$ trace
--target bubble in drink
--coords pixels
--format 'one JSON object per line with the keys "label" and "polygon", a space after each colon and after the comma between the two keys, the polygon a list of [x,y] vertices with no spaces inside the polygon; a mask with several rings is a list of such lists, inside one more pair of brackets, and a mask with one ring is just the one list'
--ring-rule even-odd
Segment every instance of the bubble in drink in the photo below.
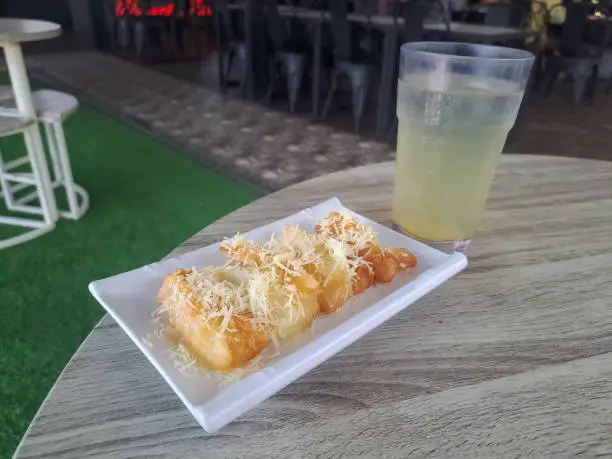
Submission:
{"label": "bubble in drink", "polygon": [[509,131],[513,125],[523,96],[523,91],[518,84],[493,78],[453,75],[441,91],[430,91],[432,74],[411,74],[401,78],[398,85],[398,135],[393,220],[405,232],[418,239],[433,242],[460,241],[469,240],[476,231],[498,161]]}

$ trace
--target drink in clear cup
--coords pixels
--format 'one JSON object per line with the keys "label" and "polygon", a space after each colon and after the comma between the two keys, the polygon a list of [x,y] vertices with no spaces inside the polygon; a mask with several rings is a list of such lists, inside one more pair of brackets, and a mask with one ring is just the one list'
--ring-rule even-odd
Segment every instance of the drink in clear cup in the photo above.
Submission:
{"label": "drink in clear cup", "polygon": [[491,46],[450,43],[409,43],[402,46],[397,101],[398,131],[393,217],[394,222],[399,229],[415,238],[448,250],[465,250],[477,228],[506,138],[516,119],[533,61],[533,55],[525,51]]}

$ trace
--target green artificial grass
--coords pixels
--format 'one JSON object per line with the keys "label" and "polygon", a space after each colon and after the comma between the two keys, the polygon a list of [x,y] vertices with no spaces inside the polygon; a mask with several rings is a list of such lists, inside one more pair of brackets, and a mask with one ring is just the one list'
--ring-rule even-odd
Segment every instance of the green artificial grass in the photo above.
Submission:
{"label": "green artificial grass", "polygon": [[[60,220],[54,231],[40,238],[0,252],[0,457],[10,456],[47,393],[69,359],[103,313],[102,307],[88,294],[88,282],[158,260],[196,232],[224,215],[256,198],[258,193],[176,153],[138,131],[84,105],[64,124],[75,180],[87,189],[91,199],[90,211],[79,221]],[[20,135],[0,140],[4,157],[23,151],[23,139]],[[7,229],[0,227],[0,237],[7,236]]]}

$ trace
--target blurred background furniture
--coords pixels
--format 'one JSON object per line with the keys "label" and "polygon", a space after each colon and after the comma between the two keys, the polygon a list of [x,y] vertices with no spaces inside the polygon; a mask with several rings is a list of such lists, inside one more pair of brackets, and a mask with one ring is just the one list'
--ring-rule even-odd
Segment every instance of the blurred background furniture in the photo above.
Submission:
{"label": "blurred background furniture", "polygon": [[[426,19],[433,6],[441,4],[427,0],[411,0],[409,1],[396,2],[394,12],[396,34],[400,39],[400,44],[403,43],[423,40],[426,36],[426,32],[424,27]],[[390,104],[385,117],[383,129],[387,132],[387,141],[394,142],[396,138],[397,126],[397,118],[395,114],[397,102],[397,89],[398,81],[397,77],[394,78],[388,77],[383,80],[386,85],[390,84],[393,86],[381,88],[381,93],[385,94],[390,100]],[[390,69],[389,75],[398,75],[399,66],[400,46],[398,46],[396,50],[388,56],[384,65]],[[404,21],[400,25],[400,19]]]}
{"label": "blurred background furniture", "polygon": [[239,78],[238,81],[241,91],[242,96],[245,97],[246,93],[249,75],[249,64],[247,61],[247,45],[245,41],[245,16],[244,9],[240,9],[230,10],[230,0],[217,0],[215,3],[215,9],[214,13],[216,18],[215,23],[217,36],[219,76],[220,77],[219,86],[222,91],[226,92],[229,85],[233,83],[230,79],[234,68],[233,65],[237,62]]}
{"label": "blurred background furniture", "polygon": [[[209,6],[205,6],[202,0],[100,0],[103,2],[104,20],[106,32],[105,40],[112,51],[119,53],[134,52],[136,59],[141,63],[149,63],[184,58],[192,58],[199,53],[198,36],[195,32],[198,28],[202,19],[208,16],[208,12],[213,13]],[[209,26],[213,24],[209,20]]]}
{"label": "blurred background furniture", "polygon": [[[537,42],[536,37],[541,30],[530,28],[532,3],[525,0],[478,6],[484,17],[482,23],[453,22],[452,18],[461,17],[462,10],[475,8],[458,0],[209,0],[214,17],[215,45],[219,88],[226,93],[237,85],[241,97],[273,104],[282,97],[286,97],[289,112],[296,112],[301,89],[309,85],[312,117],[319,119],[336,118],[343,98],[339,95],[350,92],[351,126],[354,131],[360,131],[368,103],[376,104],[375,131],[378,138],[393,138],[397,57],[400,42],[419,40],[448,40],[518,46],[523,47]],[[148,20],[143,15],[126,19],[128,43],[139,43],[138,54],[146,56],[148,47],[154,49],[159,41],[157,35],[171,35],[169,23],[161,28],[158,16]],[[188,27],[182,13],[173,18],[178,29]],[[135,38],[137,30],[149,27],[150,32],[145,40]],[[177,4],[172,13],[187,10]],[[187,40],[182,40],[180,47],[185,49]]]}
{"label": "blurred background furniture", "polygon": [[[70,94],[52,90],[38,90],[33,92],[32,97],[38,121],[43,126],[51,160],[51,184],[54,189],[62,187],[66,195],[68,210],[59,210],[59,215],[64,218],[75,220],[80,219],[89,208],[89,196],[85,189],[74,182],[63,126],[63,121],[76,111],[79,105],[78,100]],[[25,203],[35,198],[34,194],[22,197],[21,201]]]}
{"label": "blurred background furniture", "polygon": [[[29,82],[20,43],[53,38],[61,34],[61,27],[57,24],[43,21],[5,18],[0,18],[0,46],[3,50],[10,77],[13,94],[17,108],[14,114],[6,113],[0,114],[0,137],[21,133],[25,141],[27,152],[27,165],[24,161],[20,166],[30,166],[28,171],[15,171],[12,162],[4,163],[0,157],[0,185],[2,189],[4,202],[8,210],[38,216],[33,218],[17,216],[11,214],[0,216],[0,224],[27,228],[26,232],[0,240],[0,249],[28,241],[54,229],[58,214],[46,160],[41,136],[39,131]],[[15,184],[26,184],[34,186],[38,205],[16,204],[7,190]]]}
{"label": "blurred background furniture", "polygon": [[364,50],[360,45],[359,41],[355,35],[356,30],[348,21],[349,0],[334,0],[330,5],[331,20],[330,25],[332,40],[333,59],[331,81],[325,104],[321,115],[322,119],[326,118],[330,109],[335,94],[338,88],[339,78],[344,75],[349,79],[352,99],[353,127],[355,133],[359,131],[360,123],[367,100],[368,92],[370,88],[374,66],[373,57],[368,50]]}
{"label": "blurred background furniture", "polygon": [[593,99],[598,78],[598,72],[602,59],[605,47],[609,40],[610,32],[610,21],[595,23],[588,18],[594,9],[594,5],[587,3],[568,3],[564,5],[556,5],[551,9],[552,13],[557,8],[565,8],[565,19],[562,25],[551,24],[549,36],[551,47],[546,57],[544,77],[544,92],[546,96],[561,73],[565,73],[572,79],[572,106],[574,110],[578,107],[586,90],[588,97]]}
{"label": "blurred background furniture", "polygon": [[[58,210],[59,216],[67,219],[78,220],[87,211],[89,204],[89,197],[87,192],[80,186],[74,183],[66,141],[63,128],[63,121],[78,109],[78,101],[74,96],[54,90],[38,90],[31,93],[37,120],[43,126],[50,159],[50,177],[52,189],[63,188],[66,199],[68,210]],[[2,184],[2,194],[10,210],[31,213],[39,213],[39,208],[35,205],[39,195],[36,190],[27,192],[28,188],[32,188],[33,184],[29,181],[13,184],[5,178],[0,177]],[[31,159],[27,155],[3,164],[3,172],[11,174],[7,177],[23,175],[23,166],[31,166]],[[17,110],[3,105],[1,114],[18,117]]]}
{"label": "blurred background furniture", "polygon": [[298,31],[294,24],[295,19],[284,22],[278,10],[278,0],[264,0],[264,7],[269,53],[268,57],[269,65],[268,77],[269,84],[265,99],[270,102],[276,88],[276,83],[284,76],[286,83],[290,112],[294,114],[296,101],[298,97],[307,63],[308,41],[297,37]]}
{"label": "blurred background furniture", "polygon": [[509,27],[522,28],[526,26],[532,6],[532,2],[529,0],[512,0],[508,2],[490,3],[486,5],[484,23],[487,25],[501,27]]}
{"label": "blurred background furniture", "polygon": [[[394,134],[396,123],[394,108],[396,104],[396,97],[398,52],[400,44],[413,38],[426,37],[433,33],[442,34],[441,38],[454,41],[462,41],[489,44],[503,44],[516,41],[523,41],[536,35],[532,29],[490,26],[482,24],[471,24],[460,22],[452,22],[448,24],[444,22],[430,23],[423,19],[421,32],[419,18],[423,13],[419,6],[418,0],[413,0],[406,2],[399,2],[396,7],[394,18],[378,17],[372,19],[373,26],[382,28],[385,34],[382,70],[378,100],[378,108],[376,128],[376,135],[380,138],[384,138],[394,141]],[[434,1],[429,3],[429,8],[437,8]],[[409,19],[407,28],[403,14],[407,15]]]}

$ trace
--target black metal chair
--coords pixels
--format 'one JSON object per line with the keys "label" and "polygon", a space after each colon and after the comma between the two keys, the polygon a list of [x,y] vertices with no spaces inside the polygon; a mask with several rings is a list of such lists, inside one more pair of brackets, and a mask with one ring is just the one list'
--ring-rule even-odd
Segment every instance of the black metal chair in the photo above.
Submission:
{"label": "black metal chair", "polygon": [[243,97],[246,97],[246,87],[248,74],[247,55],[247,47],[244,38],[244,10],[240,9],[233,11],[230,10],[230,0],[216,0],[213,11],[216,16],[215,24],[217,29],[217,35],[219,59],[219,85],[222,91],[226,92],[231,83],[230,79],[235,59],[239,64],[240,73],[239,80],[240,89]]}
{"label": "black metal chair", "polygon": [[278,11],[278,0],[264,0],[264,11],[270,51],[269,62],[269,85],[265,100],[269,103],[273,95],[277,82],[284,72],[286,80],[290,112],[294,113],[296,103],[302,83],[304,73],[306,66],[307,52],[304,41],[297,38],[291,32],[295,30],[290,19],[285,25]]}
{"label": "black metal chair", "polygon": [[[425,22],[432,22],[443,23],[445,26],[446,32],[450,32],[450,25],[452,17],[452,12],[449,0],[429,0],[429,7],[425,18]],[[437,39],[439,39],[439,32],[436,36]],[[412,0],[408,0],[407,3],[411,3]]]}
{"label": "black metal chair", "polygon": [[[428,0],[412,0],[408,1],[397,1],[394,5],[393,10],[393,14],[398,36],[402,37],[401,43],[424,40],[426,33],[424,27],[424,23],[431,11],[432,3]],[[389,107],[391,124],[388,129],[387,134],[387,141],[392,142],[395,140],[398,126],[398,121],[396,116],[397,86],[397,79],[394,79],[393,94],[396,96],[391,99],[395,102]],[[398,74],[399,68],[399,48],[394,60],[395,69],[394,74]],[[403,28],[399,22],[399,18],[403,19]]]}
{"label": "black metal chair", "polygon": [[359,45],[359,41],[355,39],[355,29],[352,29],[347,17],[349,4],[348,0],[334,0],[329,3],[331,18],[331,31],[333,46],[333,67],[329,91],[323,109],[321,118],[325,119],[329,112],[335,94],[337,90],[340,76],[345,75],[350,81],[352,96],[353,128],[355,132],[359,132],[360,124],[365,108],[371,83],[373,69],[372,62],[372,56],[367,54]]}
{"label": "black metal chair", "polygon": [[354,12],[358,14],[363,14],[369,16],[376,14],[377,8],[376,0],[354,0]]}
{"label": "black metal chair", "polygon": [[608,38],[608,32],[604,33],[600,39],[600,43],[588,43],[584,39],[589,23],[588,16],[593,8],[592,4],[578,3],[567,3],[566,6],[556,5],[552,8],[566,8],[566,17],[559,36],[552,34],[553,50],[549,52],[546,58],[544,81],[544,95],[548,94],[561,72],[565,72],[571,76],[572,80],[573,107],[574,111],[580,103],[586,89],[590,100],[594,96],[597,79],[605,44]]}
{"label": "black metal chair", "polygon": [[[149,62],[156,56],[155,51],[164,48],[164,44],[171,43],[174,48],[178,48],[180,44],[180,39],[178,31],[178,24],[181,0],[164,1],[160,0],[143,0],[139,2],[132,0],[125,0],[121,3],[117,3],[111,0],[104,0],[104,7],[110,48],[113,52],[118,49],[127,49],[134,45],[138,60],[142,62]],[[151,7],[164,7],[166,15],[157,15],[151,14]]]}
{"label": "black metal chair", "polygon": [[526,26],[528,21],[532,6],[532,3],[524,0],[515,0],[509,3],[492,3],[487,5],[484,21],[485,25],[500,27],[505,27],[522,28]]}
{"label": "black metal chair", "polygon": [[[428,0],[410,0],[408,1],[401,1],[396,3],[394,14],[395,26],[404,42],[419,41],[425,37],[426,33],[424,29],[424,23],[426,19],[430,14],[432,10],[432,6],[441,5],[439,2],[431,2]],[[400,27],[398,19],[403,19],[403,27]]]}
{"label": "black metal chair", "polygon": [[512,8],[511,4],[501,3],[493,3],[488,5],[487,4],[486,12],[484,20],[484,24],[489,26],[502,27],[510,27]]}
{"label": "black metal chair", "polygon": [[189,5],[187,0],[148,0],[144,2],[149,8],[155,7],[159,10],[164,9],[165,13],[157,16],[153,16],[148,20],[149,24],[146,28],[146,33],[158,41],[162,48],[168,50],[172,53],[181,53],[184,48],[182,33],[187,21],[185,16],[188,15]]}
{"label": "black metal chair", "polygon": [[134,40],[134,30],[136,19],[133,15],[132,6],[131,2],[116,3],[115,0],[104,0],[104,6],[110,45],[111,51],[116,51],[120,49],[124,50],[130,48]]}
{"label": "black metal chair", "polygon": [[[116,51],[118,47],[120,22],[126,21],[125,17],[118,17],[116,9],[116,0],[103,0],[104,21],[106,28],[107,42],[108,46],[112,52]],[[127,47],[127,38],[125,41]]]}
{"label": "black metal chair", "polygon": [[530,11],[527,17],[526,26],[532,27],[536,34],[532,40],[526,42],[525,49],[532,52],[536,58],[533,66],[532,77],[532,84],[533,88],[538,89],[542,81],[548,46],[547,39],[548,7],[543,1],[537,0],[533,0]]}
{"label": "black metal chair", "polygon": [[374,60],[381,60],[382,42],[382,35],[371,26],[371,17],[377,14],[378,8],[377,0],[353,0],[353,12],[366,17],[366,27],[355,29],[357,33],[360,46],[365,52],[371,55]]}

